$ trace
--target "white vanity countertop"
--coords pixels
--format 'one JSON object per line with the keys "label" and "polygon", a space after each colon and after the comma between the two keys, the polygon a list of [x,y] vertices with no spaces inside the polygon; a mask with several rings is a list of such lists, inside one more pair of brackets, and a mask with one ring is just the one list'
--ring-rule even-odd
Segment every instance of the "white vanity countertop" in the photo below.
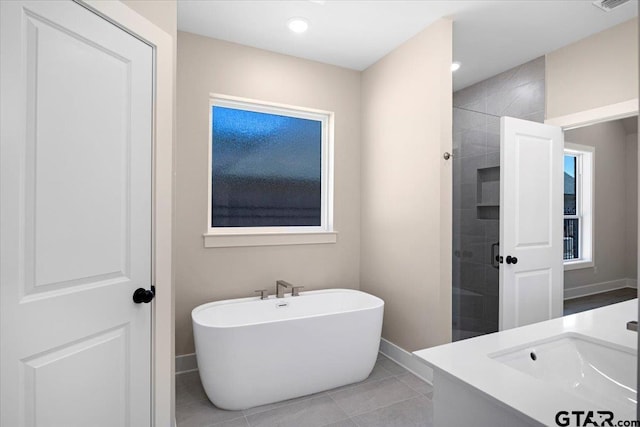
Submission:
{"label": "white vanity countertop", "polygon": [[[434,375],[442,371],[491,397],[500,403],[514,409],[528,417],[545,425],[555,425],[555,414],[559,411],[586,410],[609,410],[613,408],[598,407],[567,392],[545,383],[489,357],[491,354],[555,336],[572,332],[633,350],[637,348],[637,333],[626,329],[626,322],[638,319],[638,299],[628,301],[535,324],[460,341],[414,352],[415,356],[434,369]],[[617,419],[624,419],[626,415],[614,410]]]}

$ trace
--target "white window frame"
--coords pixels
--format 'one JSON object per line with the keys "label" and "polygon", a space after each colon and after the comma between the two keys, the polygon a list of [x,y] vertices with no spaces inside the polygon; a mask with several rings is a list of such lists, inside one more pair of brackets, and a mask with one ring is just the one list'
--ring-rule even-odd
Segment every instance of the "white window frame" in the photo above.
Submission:
{"label": "white window frame", "polygon": [[594,267],[594,197],[595,147],[565,142],[564,155],[571,155],[576,157],[576,216],[563,215],[563,218],[574,217],[579,219],[579,259],[564,260],[564,267],[565,271],[588,268]]}
{"label": "white window frame", "polygon": [[[333,154],[334,112],[313,109],[217,94],[210,94],[209,101],[208,176],[208,189],[207,230],[204,236],[204,247],[266,246],[275,245],[310,244],[333,243],[337,242],[337,233],[333,229]],[[263,113],[321,121],[321,226],[259,227],[211,227],[212,209],[212,157],[213,153],[212,140],[213,110],[214,106],[231,108]]]}

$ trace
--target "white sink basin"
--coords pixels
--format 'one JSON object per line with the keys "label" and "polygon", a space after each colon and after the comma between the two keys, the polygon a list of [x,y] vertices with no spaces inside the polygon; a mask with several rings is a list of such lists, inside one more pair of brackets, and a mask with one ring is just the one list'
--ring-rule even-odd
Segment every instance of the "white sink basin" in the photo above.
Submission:
{"label": "white sink basin", "polygon": [[578,396],[606,409],[619,409],[634,416],[637,397],[636,375],[636,350],[597,340],[575,333],[568,333],[488,355],[493,359],[544,382]]}

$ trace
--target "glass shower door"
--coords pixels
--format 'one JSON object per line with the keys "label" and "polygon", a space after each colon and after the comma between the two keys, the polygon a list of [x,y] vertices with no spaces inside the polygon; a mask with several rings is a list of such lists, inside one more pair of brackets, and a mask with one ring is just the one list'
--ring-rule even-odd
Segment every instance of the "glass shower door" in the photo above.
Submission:
{"label": "glass shower door", "polygon": [[498,294],[499,282],[497,266],[495,259],[499,242],[499,201],[500,189],[499,118],[467,108],[454,107],[453,118],[453,213],[453,278],[452,337],[454,341],[498,331]]}

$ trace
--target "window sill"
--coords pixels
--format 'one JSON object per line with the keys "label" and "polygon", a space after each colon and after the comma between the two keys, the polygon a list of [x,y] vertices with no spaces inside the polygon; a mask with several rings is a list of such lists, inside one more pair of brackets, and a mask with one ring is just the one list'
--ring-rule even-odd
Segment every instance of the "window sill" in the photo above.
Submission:
{"label": "window sill", "polygon": [[333,231],[323,231],[319,232],[282,232],[266,233],[244,234],[220,234],[204,233],[204,248],[240,247],[261,246],[295,245],[314,244],[333,244],[337,242],[337,232]]}
{"label": "window sill", "polygon": [[590,268],[594,267],[594,262],[591,260],[579,260],[575,261],[570,261],[564,262],[564,270],[567,271]]}

